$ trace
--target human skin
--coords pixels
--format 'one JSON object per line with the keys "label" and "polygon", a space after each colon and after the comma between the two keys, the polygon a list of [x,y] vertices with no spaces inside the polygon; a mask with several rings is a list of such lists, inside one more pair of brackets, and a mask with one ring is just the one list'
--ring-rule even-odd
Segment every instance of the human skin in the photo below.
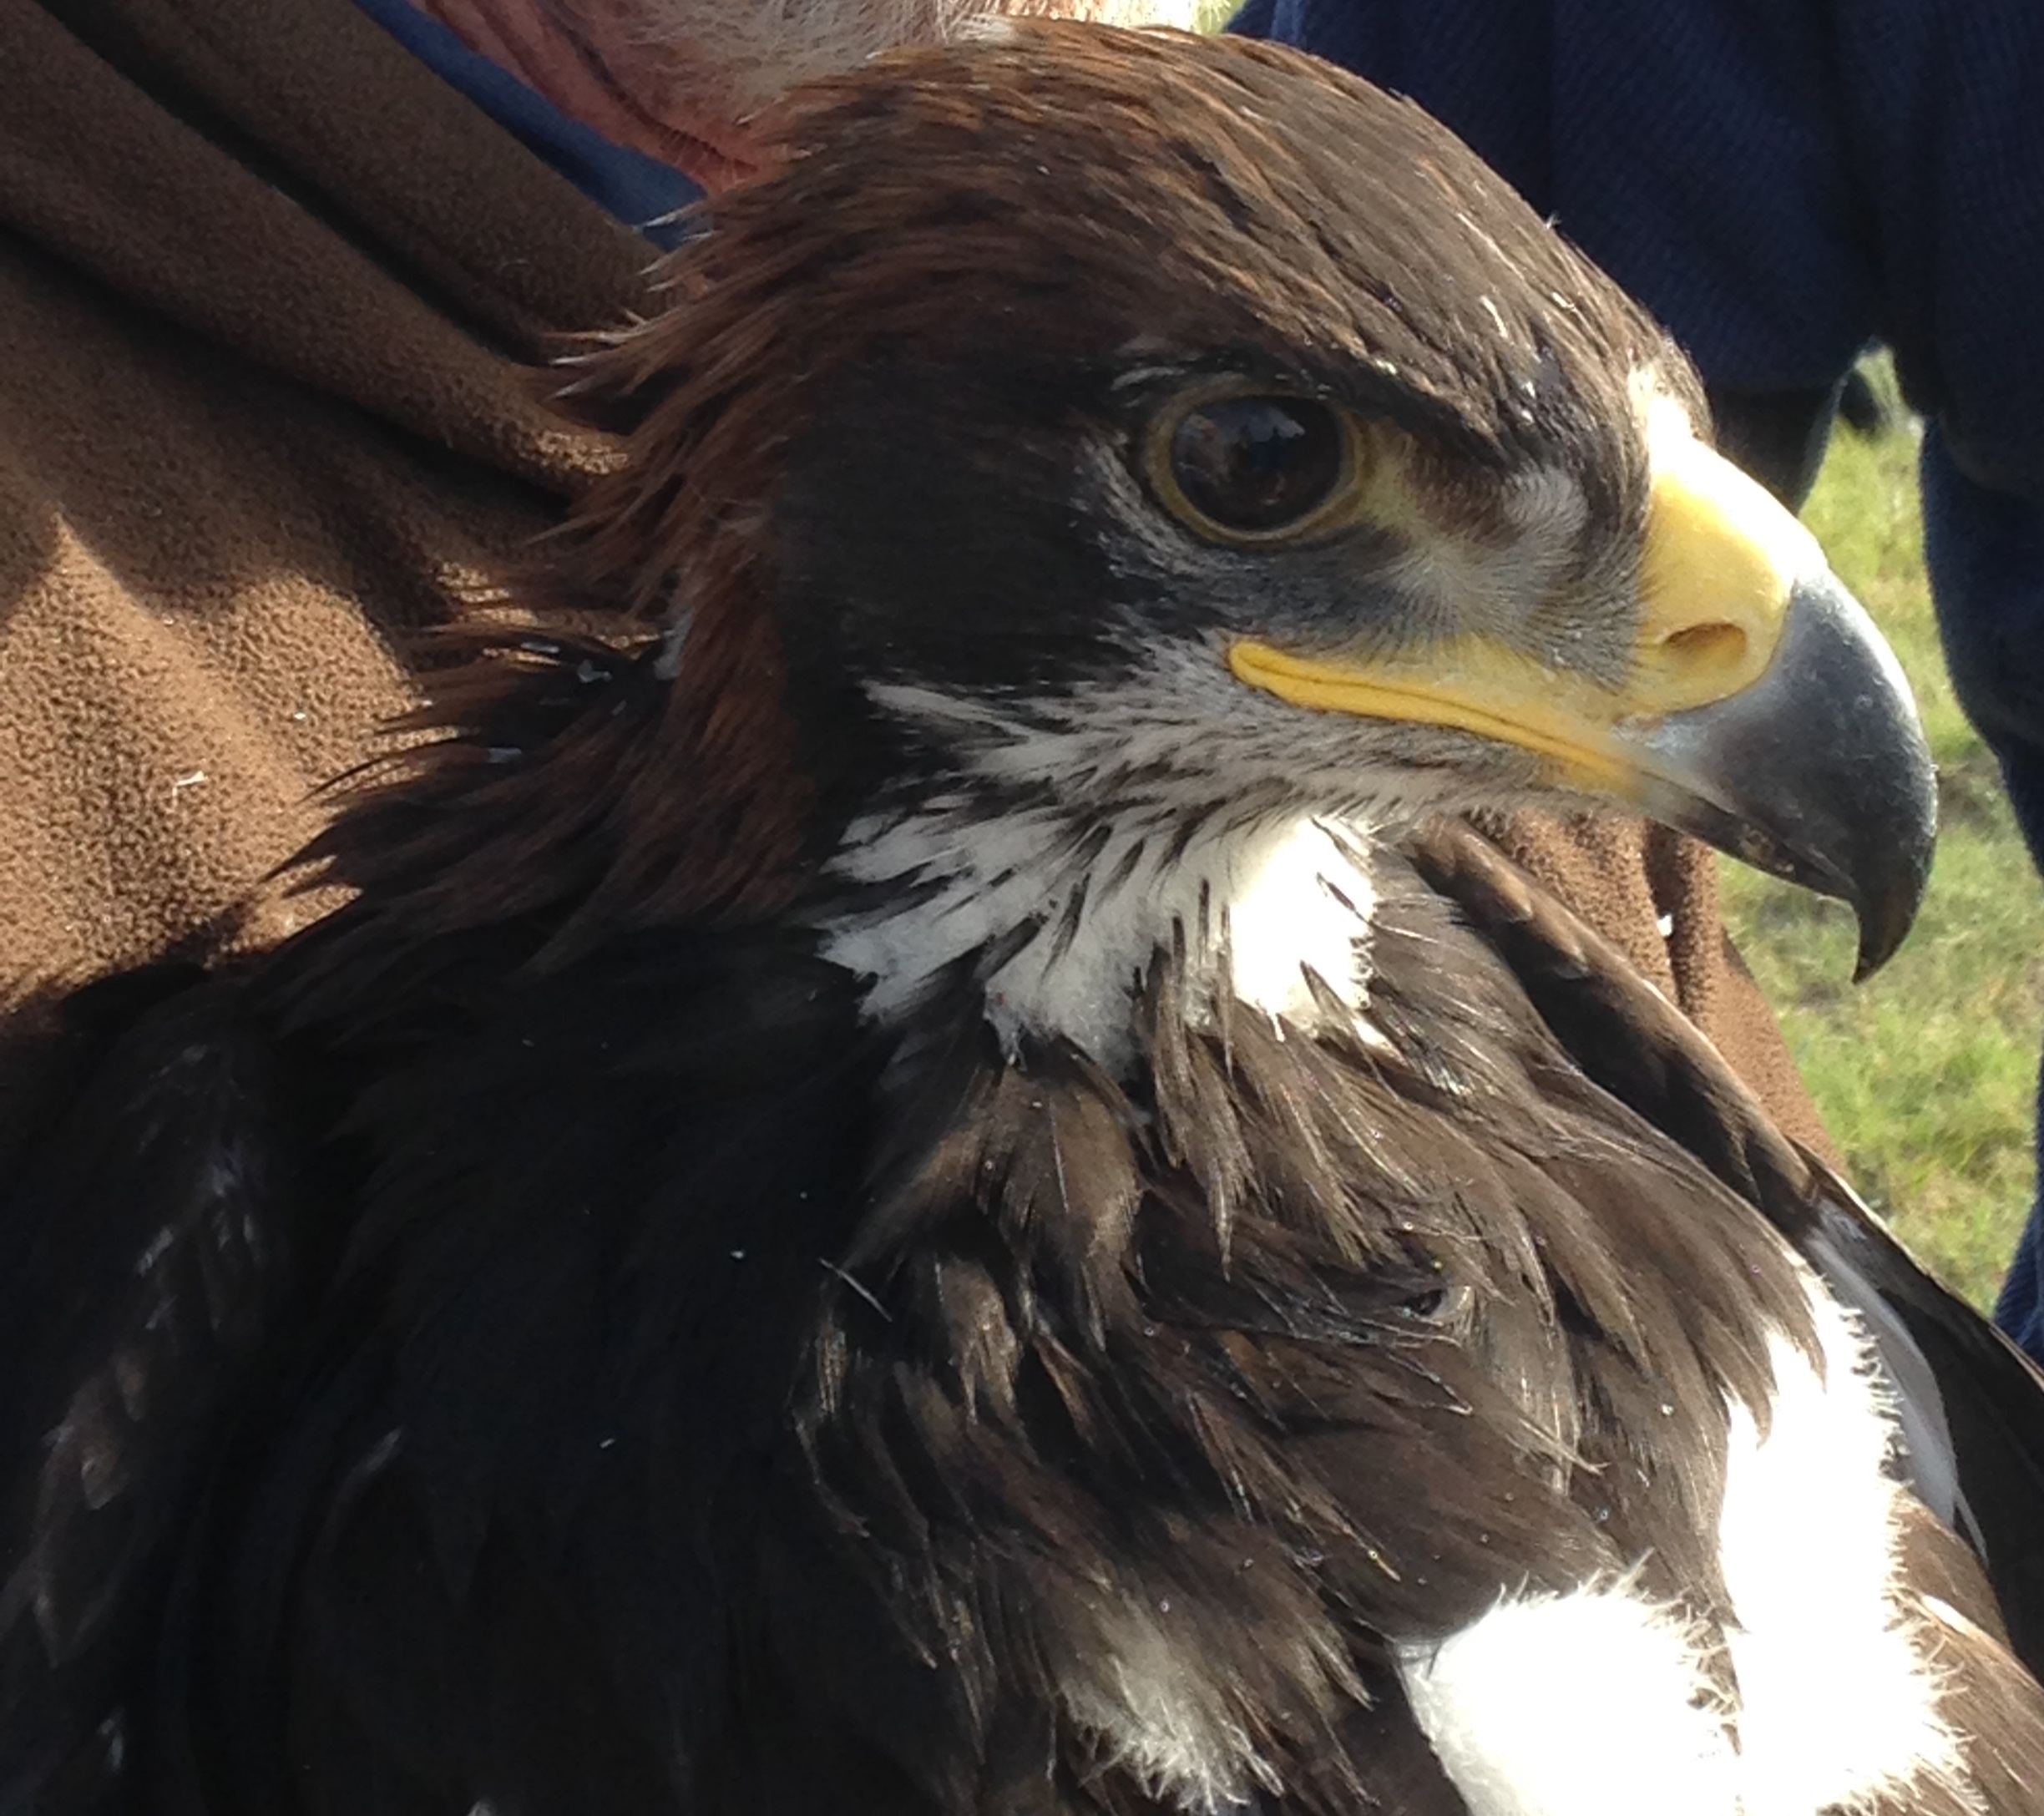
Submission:
{"label": "human skin", "polygon": [[847,68],[895,44],[945,39],[977,16],[1025,14],[1094,18],[1117,24],[1190,23],[1191,0],[413,0],[421,10],[450,28],[469,46],[605,137],[674,165],[711,193],[757,173],[765,156],[746,121],[794,83]]}

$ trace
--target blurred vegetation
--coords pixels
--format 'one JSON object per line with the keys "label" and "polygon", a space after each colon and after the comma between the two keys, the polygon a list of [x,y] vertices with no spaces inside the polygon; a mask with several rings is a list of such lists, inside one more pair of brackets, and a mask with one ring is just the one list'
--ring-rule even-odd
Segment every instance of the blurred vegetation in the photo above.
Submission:
{"label": "blurred vegetation", "polygon": [[[1848,1176],[1925,1263],[1979,1306],[1989,1306],[2026,1214],[2032,1191],[2031,1139],[2040,1034],[2044,1032],[2044,889],[2030,864],[1991,755],[1961,713],[1945,671],[1923,569],[1915,471],[1916,436],[1905,425],[1874,441],[1840,429],[1804,518],[1892,642],[1915,687],[1939,768],[1941,824],[1938,855],[1923,913],[1905,948],[1884,971],[1861,987],[1849,984],[1854,942],[1849,911],[1724,862],[1726,914],[1742,949],[1778,1011],[1799,1065],[1846,1158]],[[1892,377],[1875,366],[1875,383],[1892,396]]]}

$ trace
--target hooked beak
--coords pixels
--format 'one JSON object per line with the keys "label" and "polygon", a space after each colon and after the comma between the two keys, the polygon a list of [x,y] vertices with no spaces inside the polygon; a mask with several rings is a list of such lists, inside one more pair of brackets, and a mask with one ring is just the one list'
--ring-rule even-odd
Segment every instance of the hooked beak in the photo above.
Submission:
{"label": "hooked beak", "polygon": [[1616,687],[1549,667],[1493,640],[1473,636],[1431,648],[1421,661],[1336,653],[1303,656],[1247,638],[1231,645],[1227,658],[1237,679],[1303,707],[1454,727],[1535,752],[1555,783],[1623,803],[1762,869],[1848,902],[1859,921],[1859,979],[1890,957],[1911,924],[1928,879],[1935,826],[1935,771],[1905,678],[1871,620],[1832,574],[1810,535],[1771,495],[1686,432],[1657,438],[1652,492],[1640,572],[1642,618],[1631,674]]}

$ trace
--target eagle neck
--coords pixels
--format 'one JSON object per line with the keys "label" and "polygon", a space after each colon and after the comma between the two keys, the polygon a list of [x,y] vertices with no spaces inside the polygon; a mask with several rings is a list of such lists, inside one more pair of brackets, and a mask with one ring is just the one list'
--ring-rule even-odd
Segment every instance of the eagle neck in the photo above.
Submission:
{"label": "eagle neck", "polygon": [[1040,800],[1000,800],[961,788],[854,819],[826,869],[832,886],[819,919],[825,954],[867,979],[865,1012],[880,1022],[903,1020],[964,974],[1010,1054],[1026,1040],[1066,1040],[1108,1070],[1125,1074],[1140,1062],[1144,981],[1166,960],[1182,979],[1186,1014],[1204,1020],[1237,1002],[1265,1012],[1279,1028],[1354,1019],[1368,1000],[1370,911],[1374,900],[1370,834],[1353,823],[1296,810],[1262,812],[1073,807]]}

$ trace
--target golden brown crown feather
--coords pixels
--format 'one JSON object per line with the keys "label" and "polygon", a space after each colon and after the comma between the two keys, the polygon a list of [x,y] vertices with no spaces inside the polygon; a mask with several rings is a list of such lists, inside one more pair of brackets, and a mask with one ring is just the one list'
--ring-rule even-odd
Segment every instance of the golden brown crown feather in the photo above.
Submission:
{"label": "golden brown crown feather", "polygon": [[[1624,374],[1662,360],[1665,337],[1634,304],[1543,224],[1465,144],[1421,109],[1303,53],[1248,40],[1013,21],[964,45],[904,50],[792,94],[766,134],[787,160],[775,175],[726,194],[706,211],[711,231],[668,257],[661,280],[670,305],[588,361],[577,392],[633,420],[630,460],[595,487],[582,509],[591,583],[642,614],[664,610],[671,579],[769,497],[778,456],[833,369],[887,342],[952,351],[1018,325],[1038,347],[1077,359],[1119,350],[1113,336],[1136,333],[1157,349],[1263,348],[1344,378],[1374,372],[1384,405],[1447,453],[1500,458],[1525,417],[1520,363],[1496,320],[1531,321],[1566,387],[1622,416]],[[1676,361],[1666,374],[1701,417],[1702,400]]]}

